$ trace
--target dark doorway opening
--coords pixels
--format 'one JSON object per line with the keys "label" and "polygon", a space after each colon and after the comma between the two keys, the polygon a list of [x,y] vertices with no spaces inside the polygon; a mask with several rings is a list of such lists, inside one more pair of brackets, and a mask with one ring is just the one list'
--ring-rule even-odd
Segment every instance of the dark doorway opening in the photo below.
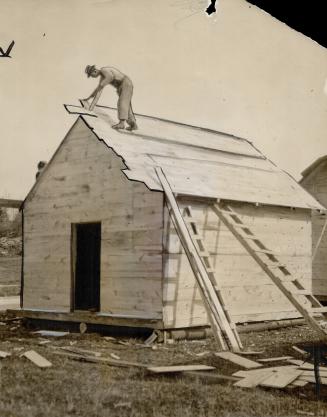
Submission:
{"label": "dark doorway opening", "polygon": [[73,310],[79,310],[100,311],[100,261],[101,239],[101,223],[82,223],[72,225],[72,260],[74,288],[73,295]]}

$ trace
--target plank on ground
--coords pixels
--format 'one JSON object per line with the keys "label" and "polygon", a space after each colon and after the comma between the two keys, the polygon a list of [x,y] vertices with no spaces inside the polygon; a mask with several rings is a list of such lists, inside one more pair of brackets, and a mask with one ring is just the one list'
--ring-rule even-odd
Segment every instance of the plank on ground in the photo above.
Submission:
{"label": "plank on ground", "polygon": [[278,372],[279,371],[283,371],[288,372],[288,370],[298,369],[298,367],[294,365],[288,365],[284,366],[281,366],[265,368],[256,369],[245,371],[247,370],[241,370],[236,372],[232,374],[234,377],[247,377],[248,375],[255,374],[257,375],[261,373],[272,371]]}
{"label": "plank on ground", "polygon": [[263,366],[262,364],[256,362],[240,356],[234,353],[227,351],[225,352],[216,352],[215,355],[220,358],[230,361],[240,366],[244,367],[248,369],[257,368]]}
{"label": "plank on ground", "polygon": [[273,372],[269,371],[271,372],[266,371],[266,372],[250,374],[241,380],[235,383],[234,386],[245,388],[253,388],[257,386],[263,381],[267,379]]}
{"label": "plank on ground", "polygon": [[275,357],[262,359],[258,359],[259,362],[264,362],[262,363],[269,362],[280,361],[284,361],[289,359],[293,359],[293,357],[291,356],[285,356],[281,357]]}
{"label": "plank on ground", "polygon": [[[305,362],[302,360],[291,359],[286,361],[288,362],[298,366],[300,369],[305,370],[312,370],[314,369],[314,365],[310,363],[306,362]],[[319,371],[324,372],[324,371],[327,372],[327,367],[319,366]]]}
{"label": "plank on ground", "polygon": [[[315,377],[303,375],[303,376],[301,375],[299,379],[301,380],[299,381],[304,381],[312,383],[316,383]],[[327,385],[327,378],[321,377],[320,379],[320,383],[323,385]]]}
{"label": "plank on ground", "polygon": [[110,366],[125,367],[131,367],[146,368],[149,366],[148,365],[140,363],[112,359],[92,356],[87,356],[83,354],[78,354],[62,351],[56,351],[52,352],[58,355],[65,356],[74,360],[89,362],[96,363],[102,363],[106,364]]}
{"label": "plank on ground", "polygon": [[212,366],[202,365],[179,365],[177,366],[166,366],[152,367],[148,367],[147,370],[148,370],[155,373],[171,373],[175,372],[194,371],[198,371],[196,370],[203,371],[213,370],[217,368]]}
{"label": "plank on ground", "polygon": [[298,379],[294,380],[291,384],[288,385],[291,387],[302,387],[308,384],[309,382],[304,380]]}
{"label": "plank on ground", "polygon": [[35,351],[33,350],[29,350],[31,351],[27,351],[21,356],[24,356],[32,362],[39,367],[43,368],[52,366],[51,362],[50,362],[42,356]]}
{"label": "plank on ground", "polygon": [[[304,369],[306,370],[302,370],[302,375],[305,376],[313,377],[315,376],[314,374],[314,370],[310,370]],[[326,377],[327,379],[327,371],[325,370],[321,370],[319,367],[319,371],[320,377]],[[300,369],[302,368],[297,368]]]}
{"label": "plank on ground", "polygon": [[269,376],[261,382],[260,383],[261,386],[275,388],[283,388],[294,381],[295,380],[300,376],[302,372],[301,370],[294,369],[290,369],[286,371],[288,372],[282,371],[272,372],[270,376]]}

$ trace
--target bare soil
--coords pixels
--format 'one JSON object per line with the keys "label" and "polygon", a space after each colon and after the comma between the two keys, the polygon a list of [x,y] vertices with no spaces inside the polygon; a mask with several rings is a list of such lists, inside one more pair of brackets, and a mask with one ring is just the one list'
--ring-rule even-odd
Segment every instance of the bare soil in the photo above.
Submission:
{"label": "bare soil", "polygon": [[[59,417],[70,416],[87,417],[124,416],[143,417],[165,417],[180,416],[187,417],[248,416],[294,416],[310,412],[317,416],[327,416],[327,388],[323,387],[319,402],[316,398],[313,383],[301,388],[289,388],[282,390],[265,389],[261,388],[247,389],[235,388],[230,381],[213,381],[208,378],[196,378],[186,374],[164,375],[154,375],[143,369],[131,367],[124,368],[78,361],[56,354],[59,346],[83,349],[101,353],[101,357],[112,358],[111,354],[117,355],[121,360],[153,365],[205,364],[215,366],[218,370],[211,372],[229,375],[242,368],[214,356],[215,346],[213,339],[197,341],[181,341],[170,344],[155,344],[151,347],[144,347],[144,339],[134,338],[109,338],[97,333],[72,333],[63,337],[48,337],[49,343],[43,345],[45,338],[33,333],[35,329],[27,328],[22,322],[2,321],[0,327],[0,350],[10,352],[11,356],[0,361],[0,417]],[[253,360],[275,356],[290,355],[300,359],[301,355],[292,349],[292,345],[300,346],[317,340],[314,332],[305,326],[255,333],[242,334],[241,338],[246,348],[253,350],[265,350],[261,355],[251,356]],[[52,367],[41,369],[20,354],[31,349],[35,350],[53,363]],[[209,352],[203,356],[196,355],[204,352]],[[0,319],[5,320],[8,316],[3,315]]]}

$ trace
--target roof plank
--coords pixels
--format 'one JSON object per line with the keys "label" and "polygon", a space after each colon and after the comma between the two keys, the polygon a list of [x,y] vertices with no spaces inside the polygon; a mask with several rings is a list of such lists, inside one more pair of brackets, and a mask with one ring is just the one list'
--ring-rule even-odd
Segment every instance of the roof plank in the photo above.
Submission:
{"label": "roof plank", "polygon": [[95,134],[101,140],[119,156],[123,159],[126,166],[124,173],[131,180],[143,182],[151,190],[162,190],[154,170],[156,166],[161,166],[165,173],[175,193],[193,196],[297,208],[325,210],[317,200],[302,188],[293,178],[270,161],[247,140],[223,133],[151,117],[138,115],[139,130],[131,132],[114,130],[111,126],[116,122],[117,115],[115,109],[97,106],[94,112],[90,112],[78,106],[65,106],[70,113],[78,113],[85,123]]}

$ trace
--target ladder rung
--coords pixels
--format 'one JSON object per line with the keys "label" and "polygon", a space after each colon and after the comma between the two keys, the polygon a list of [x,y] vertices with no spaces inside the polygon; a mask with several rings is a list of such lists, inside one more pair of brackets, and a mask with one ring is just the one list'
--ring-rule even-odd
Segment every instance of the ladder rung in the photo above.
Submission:
{"label": "ladder rung", "polygon": [[215,273],[216,271],[212,268],[206,267],[207,272],[210,273]]}
{"label": "ladder rung", "polygon": [[276,256],[276,254],[270,250],[266,249],[253,249],[254,252],[259,253],[267,254],[271,255]]}
{"label": "ladder rung", "polygon": [[265,263],[265,264],[267,267],[272,269],[279,268],[287,269],[286,265],[284,264],[278,263],[280,262],[276,262],[274,263],[267,263],[269,264]]}
{"label": "ladder rung", "polygon": [[198,251],[198,253],[200,256],[201,257],[210,257],[210,254],[208,252],[204,251]]}
{"label": "ladder rung", "polygon": [[220,208],[219,211],[222,213],[229,215],[231,215],[239,217],[239,215],[235,212],[231,210],[223,209]]}
{"label": "ladder rung", "polygon": [[293,282],[293,283],[298,280],[293,276],[291,275],[285,275],[287,276],[283,276],[283,278],[279,280],[282,282],[286,282],[285,283],[289,282]]}
{"label": "ladder rung", "polygon": [[293,294],[298,295],[304,295],[308,296],[312,295],[312,292],[310,290],[306,289],[298,289],[294,290]]}
{"label": "ladder rung", "polygon": [[250,230],[249,226],[246,225],[242,223],[237,223],[233,224],[234,229],[235,228],[248,229]]}
{"label": "ladder rung", "polygon": [[243,239],[249,240],[253,240],[253,241],[255,240],[260,241],[260,239],[254,235],[245,235],[247,236],[242,236]]}

